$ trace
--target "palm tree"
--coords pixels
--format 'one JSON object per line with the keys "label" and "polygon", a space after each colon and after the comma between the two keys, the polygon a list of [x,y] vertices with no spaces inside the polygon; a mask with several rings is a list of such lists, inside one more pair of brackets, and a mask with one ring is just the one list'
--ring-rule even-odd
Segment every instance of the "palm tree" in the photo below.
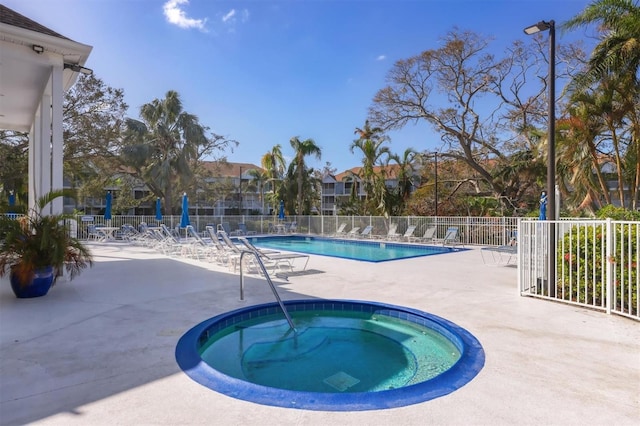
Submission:
{"label": "palm tree", "polygon": [[579,87],[585,87],[607,75],[612,74],[633,76],[637,83],[640,64],[640,6],[631,0],[599,0],[590,4],[580,13],[562,25],[564,29],[572,29],[587,26],[594,23],[599,25],[599,29],[602,33],[602,38],[592,53],[587,71],[579,80]]}
{"label": "palm tree", "polygon": [[301,142],[298,136],[290,138],[290,143],[295,152],[294,157],[294,162],[296,170],[297,182],[297,214],[303,214],[303,183],[304,177],[307,172],[307,170],[304,159],[307,156],[312,155],[319,159],[321,158],[321,148],[317,145],[313,139],[307,139]]}
{"label": "palm tree", "polygon": [[415,172],[416,161],[419,157],[417,152],[412,148],[406,148],[401,157],[400,155],[394,154],[390,157],[398,166],[396,175],[398,182],[397,193],[400,206],[391,206],[399,213],[404,209],[404,205],[411,195],[411,190],[414,185],[413,179]]}
{"label": "palm tree", "polygon": [[[623,204],[622,175],[626,175],[631,191],[630,195],[632,208],[637,208],[640,182],[640,165],[636,159],[640,157],[640,115],[637,106],[640,101],[640,7],[635,0],[599,0],[592,3],[576,16],[562,25],[566,30],[596,24],[601,35],[600,41],[592,53],[586,71],[580,74],[572,83],[570,89],[575,93],[593,92],[588,96],[610,98],[615,101],[609,106],[605,121],[606,131],[611,132],[611,124],[622,130],[612,134],[613,154],[617,168],[620,200]],[[628,135],[628,141],[617,140],[617,135]],[[612,90],[619,92],[615,98],[610,97]]]}
{"label": "palm tree", "polygon": [[276,182],[281,182],[283,177],[286,165],[281,149],[281,144],[276,144],[272,149],[263,155],[261,159],[261,166],[266,172],[272,191],[272,193],[269,201],[273,209],[276,210],[279,199],[279,188],[276,188]]}
{"label": "palm tree", "polygon": [[269,179],[267,172],[259,169],[250,169],[247,173],[252,177],[258,188],[257,188],[260,195],[261,210],[261,214],[264,214],[264,199],[265,185]]}
{"label": "palm tree", "polygon": [[173,198],[174,190],[186,187],[192,175],[190,163],[197,159],[199,146],[207,145],[206,128],[200,124],[197,117],[184,111],[178,93],[174,91],[168,91],[164,99],[156,99],[140,108],[140,120],[126,119],[125,141],[126,145],[123,150],[123,157],[127,165],[136,169],[154,195],[164,199],[167,214],[173,214]]}
{"label": "palm tree", "polygon": [[[367,208],[378,209],[384,205],[384,192],[385,194],[384,176],[375,174],[375,167],[379,165],[383,165],[383,158],[388,159],[391,153],[388,147],[381,146],[389,139],[383,135],[383,130],[378,127],[371,128],[369,120],[366,120],[363,129],[356,128],[354,133],[360,137],[353,141],[350,147],[352,154],[357,147],[363,154],[362,162],[363,166],[360,172],[360,177],[363,183],[365,192],[365,204]],[[374,200],[375,205],[372,206],[370,200]]]}

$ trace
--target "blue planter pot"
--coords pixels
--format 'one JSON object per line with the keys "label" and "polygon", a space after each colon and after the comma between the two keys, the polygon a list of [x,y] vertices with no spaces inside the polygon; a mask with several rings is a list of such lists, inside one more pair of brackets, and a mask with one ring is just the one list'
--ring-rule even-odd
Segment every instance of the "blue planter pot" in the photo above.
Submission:
{"label": "blue planter pot", "polygon": [[23,283],[18,276],[11,272],[10,277],[10,281],[12,289],[17,298],[29,298],[40,297],[46,295],[51,287],[54,280],[54,272],[53,267],[47,267],[35,271],[31,282]]}

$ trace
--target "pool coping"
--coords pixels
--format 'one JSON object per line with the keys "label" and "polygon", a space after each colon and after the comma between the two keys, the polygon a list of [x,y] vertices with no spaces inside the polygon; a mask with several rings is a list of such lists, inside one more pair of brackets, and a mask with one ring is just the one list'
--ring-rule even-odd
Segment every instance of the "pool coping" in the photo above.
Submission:
{"label": "pool coping", "polygon": [[212,390],[231,397],[264,405],[322,411],[358,411],[394,408],[425,402],[451,393],[473,380],[484,366],[485,354],[481,344],[473,335],[461,327],[443,318],[420,310],[383,303],[359,300],[317,299],[286,300],[285,305],[313,309],[336,309],[337,305],[354,307],[354,311],[368,312],[399,318],[431,328],[448,338],[460,351],[460,359],[448,370],[429,380],[401,388],[376,392],[340,393],[301,392],[274,388],[255,384],[231,377],[216,370],[203,361],[198,350],[203,340],[207,340],[209,335],[208,331],[214,326],[213,332],[238,322],[246,320],[253,312],[262,311],[265,315],[279,310],[277,302],[249,306],[221,314],[204,321],[192,328],[179,339],[175,352],[176,361],[182,370],[194,381]]}

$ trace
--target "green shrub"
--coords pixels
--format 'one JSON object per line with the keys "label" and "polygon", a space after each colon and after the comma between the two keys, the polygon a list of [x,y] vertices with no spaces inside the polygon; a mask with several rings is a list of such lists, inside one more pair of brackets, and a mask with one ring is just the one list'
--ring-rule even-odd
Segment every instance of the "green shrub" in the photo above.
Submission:
{"label": "green shrub", "polygon": [[610,218],[614,220],[629,221],[640,221],[640,211],[627,210],[621,207],[617,207],[612,205],[607,205],[598,211],[596,215],[598,219],[603,219]]}
{"label": "green shrub", "polygon": [[600,307],[605,306],[606,298],[606,270],[607,262],[611,262],[614,268],[615,300],[611,307],[632,314],[637,314],[637,298],[638,248],[636,244],[627,244],[628,241],[637,241],[637,227],[620,224],[613,224],[613,233],[619,244],[615,247],[615,251],[609,259],[605,258],[605,240],[606,224],[574,227],[571,233],[564,236],[558,247],[558,257],[557,264],[559,280],[560,292],[557,296],[565,299]]}

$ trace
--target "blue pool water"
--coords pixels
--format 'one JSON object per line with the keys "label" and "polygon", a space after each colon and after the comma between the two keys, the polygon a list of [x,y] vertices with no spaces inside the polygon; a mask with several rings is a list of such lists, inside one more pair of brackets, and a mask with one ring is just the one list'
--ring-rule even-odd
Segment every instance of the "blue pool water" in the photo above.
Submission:
{"label": "blue pool water", "polygon": [[291,331],[277,303],[248,307],[214,317],[192,328],[180,340],[176,348],[176,360],[185,373],[198,383],[231,397],[267,405],[315,410],[352,411],[399,407],[426,401],[453,392],[473,379],[484,365],[484,352],[479,342],[467,331],[441,317],[408,308],[372,302],[336,300],[300,300],[285,302],[297,331]]}
{"label": "blue pool water", "polygon": [[254,237],[250,240],[256,247],[305,253],[344,258],[372,262],[379,262],[448,253],[462,250],[458,248],[431,246],[427,246],[377,241],[347,240],[302,236],[270,236],[266,237]]}

